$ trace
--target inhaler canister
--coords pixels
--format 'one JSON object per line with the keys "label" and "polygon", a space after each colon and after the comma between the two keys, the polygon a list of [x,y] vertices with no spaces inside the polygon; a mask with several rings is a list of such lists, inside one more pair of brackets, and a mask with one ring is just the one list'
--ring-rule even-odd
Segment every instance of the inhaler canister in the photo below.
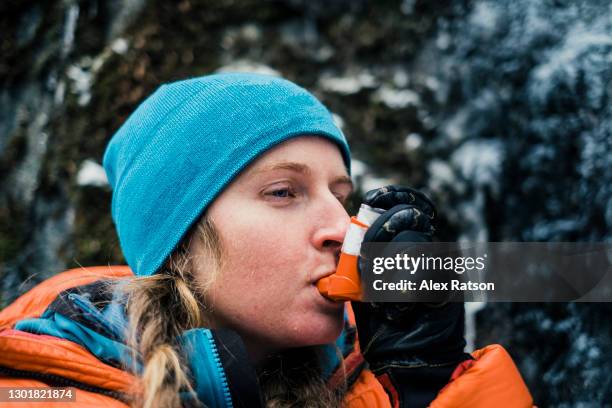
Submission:
{"label": "inhaler canister", "polygon": [[383,210],[371,207],[365,204],[361,204],[357,216],[351,217],[351,221],[342,246],[338,265],[335,273],[331,275],[321,279],[317,283],[317,288],[322,295],[330,299],[339,301],[352,300],[361,300],[362,296],[361,289],[361,282],[358,267],[358,259],[360,252],[361,245],[368,227],[379,217]]}

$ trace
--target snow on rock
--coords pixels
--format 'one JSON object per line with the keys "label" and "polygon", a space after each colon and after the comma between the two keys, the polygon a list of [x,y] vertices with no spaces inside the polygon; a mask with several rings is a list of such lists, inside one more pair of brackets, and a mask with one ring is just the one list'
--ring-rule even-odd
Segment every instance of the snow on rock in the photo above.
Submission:
{"label": "snow on rock", "polygon": [[374,94],[373,97],[375,101],[383,103],[392,109],[402,109],[411,106],[417,106],[420,102],[420,98],[416,92],[406,89],[395,89],[391,87],[382,85]]}
{"label": "snow on rock", "polygon": [[363,89],[371,88],[375,86],[377,82],[374,76],[367,72],[362,72],[352,76],[339,76],[323,75],[319,80],[319,86],[326,91],[347,95],[355,94]]}
{"label": "snow on rock", "polygon": [[77,185],[82,186],[91,186],[100,187],[108,185],[108,180],[104,168],[98,163],[91,159],[87,159],[82,162],[78,172],[76,178]]}
{"label": "snow on rock", "polygon": [[216,72],[220,73],[225,72],[247,72],[267,75],[271,75],[279,77],[282,76],[280,72],[266,65],[262,64],[250,60],[242,59],[220,67]]}

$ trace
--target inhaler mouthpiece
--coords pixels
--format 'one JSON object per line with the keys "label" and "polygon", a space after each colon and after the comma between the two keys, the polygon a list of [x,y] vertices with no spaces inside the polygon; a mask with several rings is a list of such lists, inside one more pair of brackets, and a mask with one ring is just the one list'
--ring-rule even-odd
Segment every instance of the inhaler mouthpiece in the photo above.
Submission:
{"label": "inhaler mouthpiece", "polygon": [[365,204],[361,204],[357,216],[351,217],[351,221],[342,246],[339,262],[335,273],[318,281],[317,288],[322,295],[330,299],[339,301],[352,300],[361,300],[362,296],[361,289],[361,281],[358,268],[358,259],[362,243],[367,230],[381,214],[383,210],[371,207]]}

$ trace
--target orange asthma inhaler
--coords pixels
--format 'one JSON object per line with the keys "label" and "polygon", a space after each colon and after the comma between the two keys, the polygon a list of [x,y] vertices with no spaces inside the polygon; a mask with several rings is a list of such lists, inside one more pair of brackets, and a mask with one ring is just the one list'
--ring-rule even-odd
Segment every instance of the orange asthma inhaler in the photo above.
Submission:
{"label": "orange asthma inhaler", "polygon": [[342,246],[338,265],[335,273],[319,280],[317,283],[317,288],[322,295],[330,299],[338,301],[355,300],[361,300],[362,296],[361,289],[361,281],[358,268],[358,259],[360,252],[361,245],[367,230],[383,211],[380,209],[371,207],[365,204],[361,204],[357,216],[351,217],[351,221]]}

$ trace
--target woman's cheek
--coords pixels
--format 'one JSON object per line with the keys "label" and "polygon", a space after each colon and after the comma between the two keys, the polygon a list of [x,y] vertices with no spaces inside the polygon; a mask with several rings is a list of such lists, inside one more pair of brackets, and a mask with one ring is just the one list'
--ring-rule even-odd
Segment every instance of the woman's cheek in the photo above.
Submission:
{"label": "woman's cheek", "polygon": [[238,261],[244,269],[248,269],[251,276],[256,277],[273,276],[280,278],[281,272],[291,274],[288,278],[295,277],[291,270],[297,271],[303,263],[304,253],[308,244],[305,239],[298,240],[295,234],[286,234],[282,225],[270,225],[266,228],[246,228],[241,231],[237,231],[236,236],[241,238],[233,240],[232,251],[228,258],[233,261]]}

